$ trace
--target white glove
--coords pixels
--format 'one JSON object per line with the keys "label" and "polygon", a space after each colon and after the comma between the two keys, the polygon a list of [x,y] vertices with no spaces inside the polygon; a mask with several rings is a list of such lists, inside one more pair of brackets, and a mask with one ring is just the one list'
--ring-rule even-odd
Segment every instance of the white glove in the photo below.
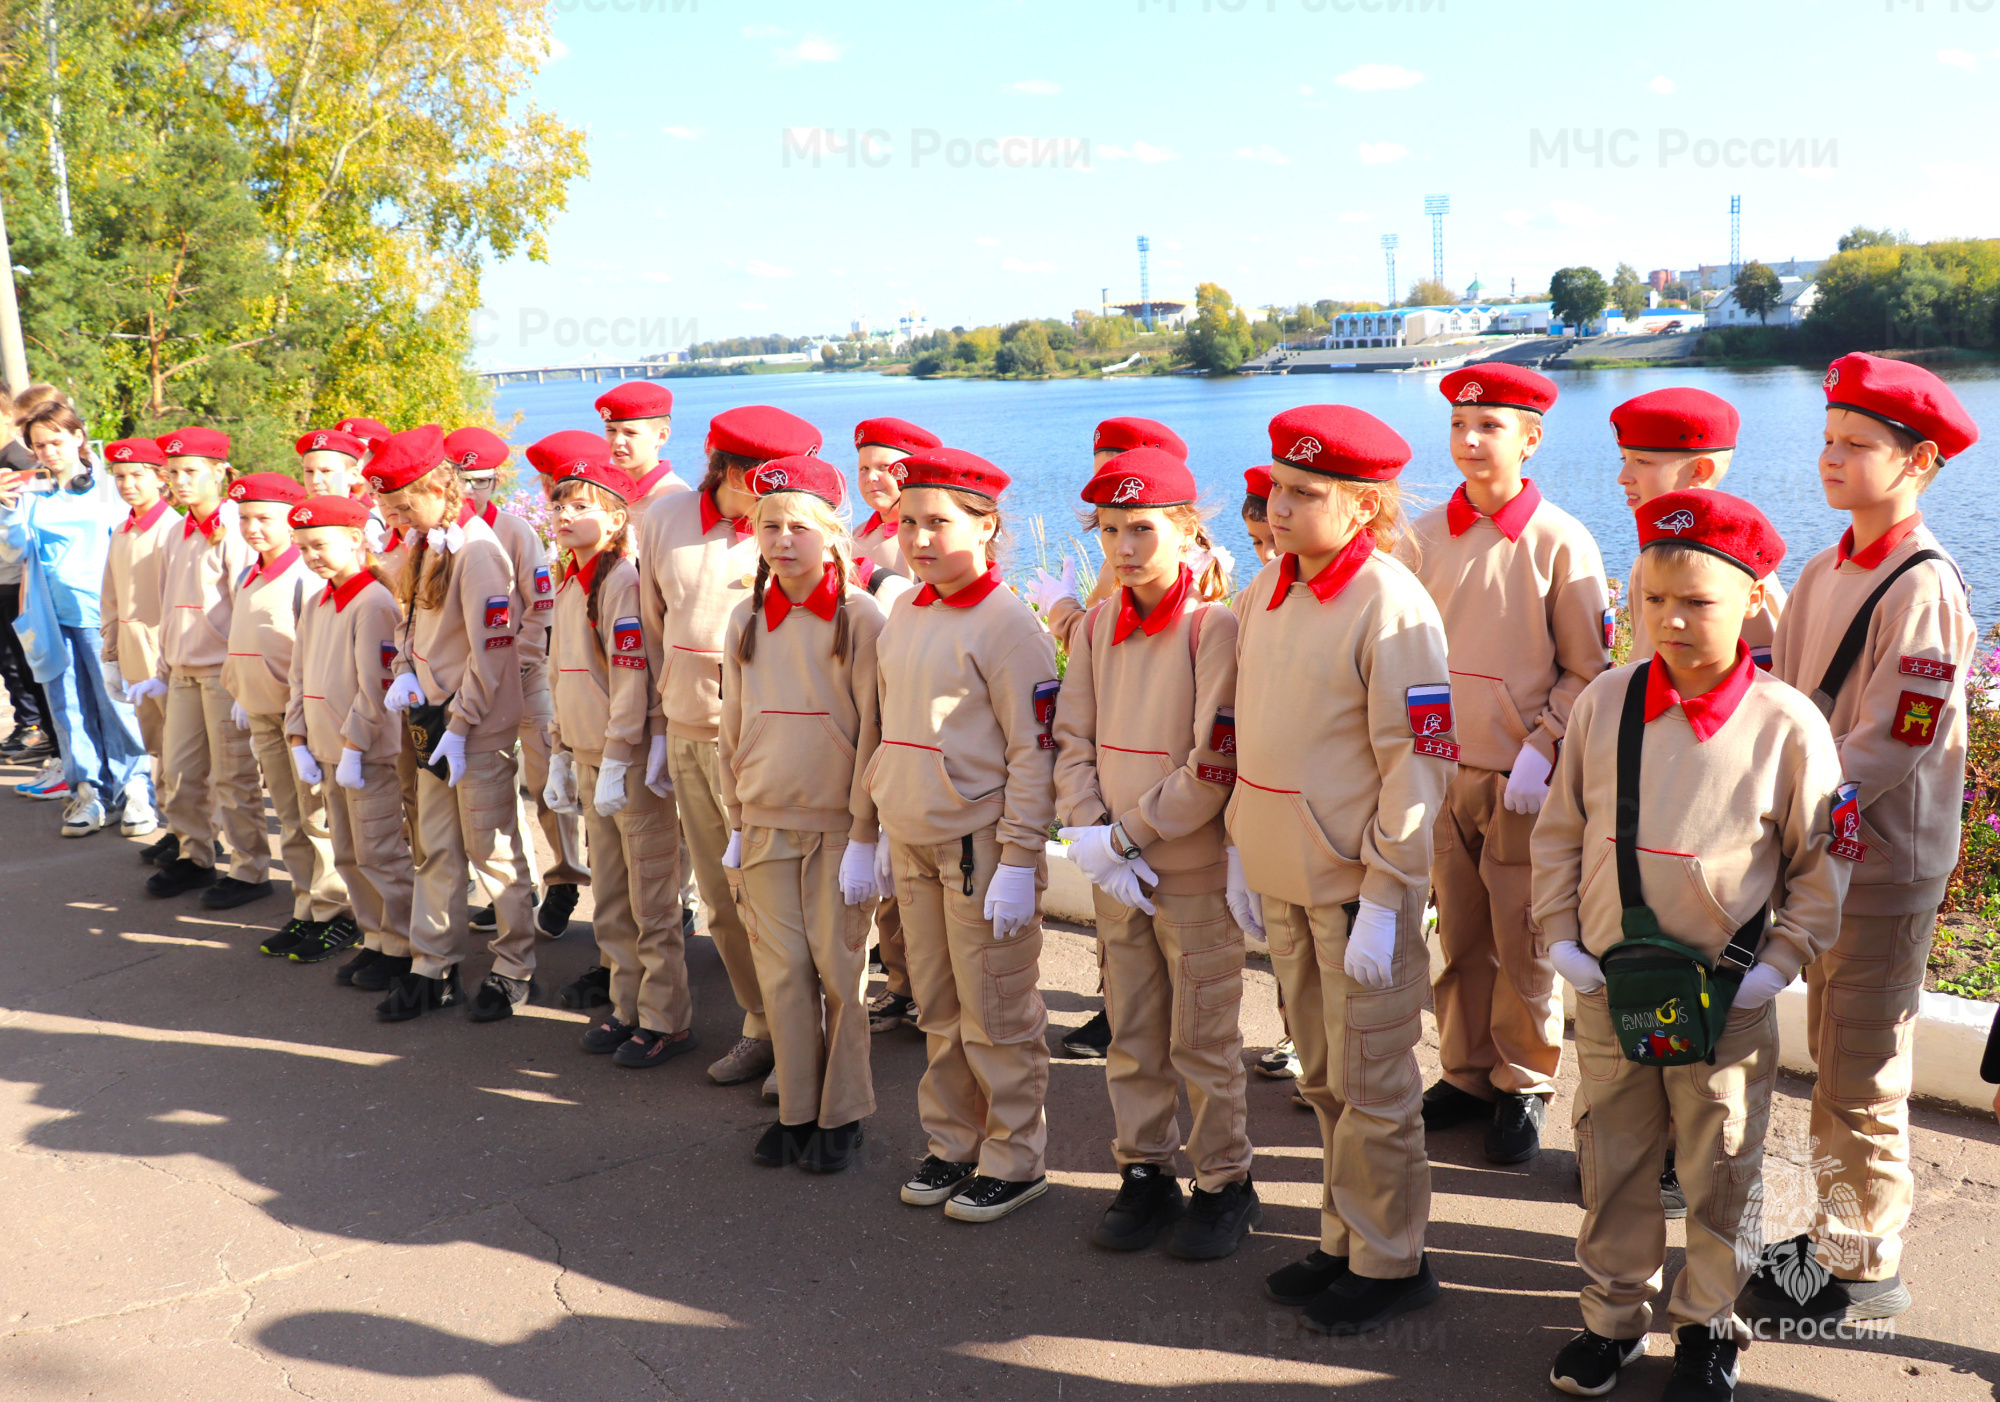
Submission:
{"label": "white glove", "polygon": [[732,831],[721,862],[724,867],[733,870],[740,870],[741,862],[742,834],[738,831]]}
{"label": "white glove", "polygon": [[547,780],[542,797],[544,805],[553,812],[573,815],[580,814],[573,757],[567,751],[554,751],[550,757]]}
{"label": "white glove", "polygon": [[839,880],[845,904],[852,906],[879,899],[880,891],[876,879],[876,855],[878,843],[863,843],[850,840],[843,856],[839,873]]}
{"label": "white glove", "polygon": [[456,787],[464,776],[466,765],[466,738],[454,732],[447,731],[427,760],[427,764],[434,765],[442,761],[446,766],[448,787]]}
{"label": "white glove", "polygon": [[1509,811],[1521,814],[1533,814],[1539,811],[1548,796],[1552,764],[1539,750],[1525,743],[1515,760],[1505,788],[1502,805]]}
{"label": "white glove", "polygon": [[1755,1011],[1768,1005],[1790,982],[1786,976],[1769,964],[1758,962],[1745,976],[1731,1005],[1732,1010]]}
{"label": "white glove", "polygon": [[1265,937],[1257,899],[1247,886],[1238,849],[1232,845],[1225,848],[1227,864],[1226,889],[1226,903],[1239,928],[1260,938]]}
{"label": "white glove", "polygon": [[164,697],[168,691],[167,683],[157,678],[147,678],[130,685],[126,692],[127,699],[134,705],[144,700],[157,697]]}
{"label": "white glove", "polygon": [[884,836],[877,842],[874,859],[874,873],[878,890],[884,900],[895,896],[895,885],[891,842]]}
{"label": "white glove", "polygon": [[300,781],[309,785],[316,785],[322,782],[324,776],[321,768],[307,747],[302,745],[294,745],[289,748],[295,771]]}
{"label": "white glove", "polygon": [[651,737],[645,771],[645,786],[660,798],[671,798],[674,792],[672,781],[667,769],[668,739],[663,734]]}
{"label": "white glove", "polygon": [[384,697],[384,705],[388,710],[401,712],[413,705],[428,704],[415,673],[402,673],[393,680]]}
{"label": "white glove", "polygon": [[1146,897],[1140,884],[1142,880],[1157,887],[1159,877],[1142,858],[1126,859],[1113,844],[1110,824],[1059,829],[1058,837],[1070,843],[1067,855],[1093,883],[1121,904],[1153,914],[1156,908]]}
{"label": "white glove", "polygon": [[230,716],[231,721],[235,728],[242,732],[250,729],[251,720],[249,715],[239,703],[232,701]]}
{"label": "white glove", "polygon": [[364,752],[350,747],[344,747],[335,772],[335,783],[344,789],[358,790],[364,787],[364,780],[362,766]]}
{"label": "white glove", "polygon": [[1599,961],[1576,941],[1557,941],[1550,949],[1551,962],[1556,970],[1578,993],[1589,994],[1600,990],[1606,985]]}
{"label": "white glove", "polygon": [[101,664],[103,681],[108,695],[114,702],[126,702],[128,698],[119,663],[115,660],[103,660]]}
{"label": "white glove", "polygon": [[600,765],[593,803],[599,816],[613,817],[627,806],[626,773],[630,766],[629,762],[606,759]]}
{"label": "white glove", "polygon": [[1386,989],[1392,984],[1392,962],[1396,937],[1397,911],[1363,897],[1350,928],[1343,967],[1346,974],[1364,987],[1374,990]]}
{"label": "white glove", "polygon": [[1060,579],[1038,568],[1026,592],[1026,598],[1045,617],[1057,602],[1066,597],[1075,597],[1077,566],[1074,559],[1065,556]]}
{"label": "white glove", "polygon": [[1004,940],[1027,929],[1036,920],[1037,900],[1033,868],[999,865],[989,883],[984,908],[985,917],[993,921],[995,939]]}

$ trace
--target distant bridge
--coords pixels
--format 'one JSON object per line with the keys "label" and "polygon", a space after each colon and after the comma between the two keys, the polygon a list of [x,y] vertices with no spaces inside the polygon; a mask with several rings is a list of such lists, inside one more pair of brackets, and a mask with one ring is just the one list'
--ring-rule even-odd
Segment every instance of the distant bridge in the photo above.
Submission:
{"label": "distant bridge", "polygon": [[618,381],[633,378],[648,379],[667,378],[674,373],[675,363],[662,361],[633,361],[618,363],[576,363],[524,369],[511,368],[477,372],[478,379],[495,386],[513,383],[543,383],[568,380],[602,382],[607,379]]}

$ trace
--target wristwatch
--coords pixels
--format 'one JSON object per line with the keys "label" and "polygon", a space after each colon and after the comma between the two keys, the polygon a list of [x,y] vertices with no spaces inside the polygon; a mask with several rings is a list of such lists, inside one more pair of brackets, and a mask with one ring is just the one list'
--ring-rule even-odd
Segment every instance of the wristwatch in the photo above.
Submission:
{"label": "wristwatch", "polygon": [[1129,862],[1138,858],[1141,854],[1141,848],[1132,842],[1120,824],[1115,822],[1110,826],[1109,835],[1111,845],[1123,859]]}

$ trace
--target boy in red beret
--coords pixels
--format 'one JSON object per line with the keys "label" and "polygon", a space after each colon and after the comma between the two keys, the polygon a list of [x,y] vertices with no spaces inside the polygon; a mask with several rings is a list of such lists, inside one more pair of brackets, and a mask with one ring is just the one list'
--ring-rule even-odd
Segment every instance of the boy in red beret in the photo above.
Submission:
{"label": "boy in red beret", "polygon": [[1246,490],[1240,513],[1260,567],[1270,562],[1275,553],[1267,512],[1271,481],[1269,470],[1261,466],[1255,466],[1245,471]]}
{"label": "boy in red beret", "polygon": [[1585,1211],[1575,1256],[1589,1278],[1580,1299],[1585,1328],[1560,1351],[1549,1376],[1556,1388],[1584,1396],[1610,1392],[1622,1367],[1644,1352],[1666,1255],[1666,1217],[1657,1187],[1659,1146],[1670,1125],[1688,1204],[1686,1258],[1668,1306],[1677,1348],[1664,1402],[1724,1402],[1733,1395],[1739,1347],[1750,1335],[1733,1306],[1755,1260],[1745,1187],[1759,1180],[1778,1050],[1774,996],[1833,942],[1851,865],[1836,852],[1841,767],[1827,724],[1801,694],[1755,666],[1739,635],[1785,545],[1755,506],[1715,490],[1664,494],[1639,512],[1642,597],[1656,653],[1600,675],[1575,699],[1554,780],[1532,835],[1533,915],[1546,956],[1578,992],[1575,1039],[1581,1075],[1573,1116]]}
{"label": "boy in red beret", "polygon": [[[1914,1023],[1940,903],[1958,858],[1967,747],[1964,682],[1977,637],[1959,572],[1924,523],[1918,500],[1945,463],[1976,443],[1979,429],[1944,382],[1917,365],[1852,353],[1834,362],[1825,376],[1826,422],[1818,475],[1828,505],[1851,516],[1848,531],[1804,566],[1777,630],[1772,669],[1816,702],[1837,737],[1842,773],[1856,788],[1837,847],[1855,863],[1835,945],[1807,971],[1807,1040],[1818,1067],[1809,1125],[1816,1163],[1832,1162],[1810,1231],[1770,1248],[1745,1306],[1763,1317],[1863,1320],[1894,1316],[1912,1302],[1898,1275],[1903,1232],[1912,1206],[1908,1109]],[[1816,1265],[1807,1276],[1819,1288],[1799,1299],[1800,1272],[1776,1268],[1802,1260]]]}
{"label": "boy in red beret", "polygon": [[672,392],[664,386],[646,379],[622,382],[598,398],[594,406],[601,417],[612,464],[635,480],[639,494],[633,506],[646,499],[690,490],[687,484],[672,471],[671,463],[660,456],[671,435]]}
{"label": "boy in red beret", "polygon": [[[114,696],[157,675],[163,614],[163,576],[168,546],[183,524],[166,495],[165,456],[153,439],[117,440],[106,447],[105,456],[116,488],[131,514],[111,535],[101,595],[102,652],[107,690]],[[162,806],[173,781],[164,764],[163,736],[166,709],[160,697],[150,696],[133,707],[142,739],[151,760],[157,805]],[[178,855],[178,840],[170,830],[141,853],[149,863]],[[128,798],[121,830],[128,836],[140,834],[144,817]]]}
{"label": "boy in red beret", "polygon": [[348,496],[356,494],[361,488],[361,462],[368,455],[365,441],[353,434],[336,429],[309,430],[295,441],[295,449],[300,461],[300,475],[309,496]]}
{"label": "boy in red beret", "polygon": [[1439,388],[1450,405],[1449,452],[1464,481],[1446,504],[1419,517],[1401,558],[1415,571],[1443,615],[1453,672],[1453,714],[1460,751],[1432,873],[1444,967],[1434,987],[1443,1075],[1424,1093],[1424,1122],[1434,1132],[1471,1119],[1486,1122],[1485,1157],[1495,1163],[1520,1163],[1536,1156],[1563,1045],[1563,1013],[1554,975],[1530,928],[1528,844],[1575,698],[1609,663],[1608,592],[1601,555],[1585,526],[1546,500],[1522,469],[1543,441],[1543,417],[1558,397],[1555,383],[1525,367],[1482,363],[1444,375]]}

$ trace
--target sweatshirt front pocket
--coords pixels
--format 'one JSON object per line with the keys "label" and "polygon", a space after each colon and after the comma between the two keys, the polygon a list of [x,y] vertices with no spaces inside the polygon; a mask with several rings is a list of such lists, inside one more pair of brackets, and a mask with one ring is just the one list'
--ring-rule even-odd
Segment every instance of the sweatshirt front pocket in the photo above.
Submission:
{"label": "sweatshirt front pocket", "polygon": [[854,751],[852,745],[837,731],[825,713],[761,711],[752,720],[731,759],[740,803],[771,809],[847,809]]}
{"label": "sweatshirt front pocket", "polygon": [[1324,905],[1335,898],[1336,874],[1354,872],[1357,885],[1362,863],[1338,851],[1327,837],[1302,793],[1264,787],[1239,777],[1232,800],[1229,833],[1243,863],[1246,881],[1251,890],[1297,905]]}
{"label": "sweatshirt front pocket", "polygon": [[1168,756],[1164,753],[1126,749],[1099,744],[1097,762],[1100,791],[1114,818],[1133,807],[1171,772]]}
{"label": "sweatshirt front pocket", "polygon": [[884,740],[871,760],[866,787],[876,804],[880,821],[896,840],[915,845],[944,842],[997,820],[998,812],[988,809],[991,816],[981,817],[953,783],[946,768],[942,751],[932,746]]}
{"label": "sweatshirt front pocket", "polygon": [[[1717,952],[1742,922],[1732,919],[1708,885],[1701,860],[1692,854],[1641,847],[1637,851],[1642,900],[1657,916],[1663,933],[1697,949]],[[1585,932],[1596,927],[1618,932],[1623,901],[1617,878],[1614,841],[1606,839],[1593,867],[1580,887],[1579,899]],[[1624,936],[1616,934],[1613,943]]]}

